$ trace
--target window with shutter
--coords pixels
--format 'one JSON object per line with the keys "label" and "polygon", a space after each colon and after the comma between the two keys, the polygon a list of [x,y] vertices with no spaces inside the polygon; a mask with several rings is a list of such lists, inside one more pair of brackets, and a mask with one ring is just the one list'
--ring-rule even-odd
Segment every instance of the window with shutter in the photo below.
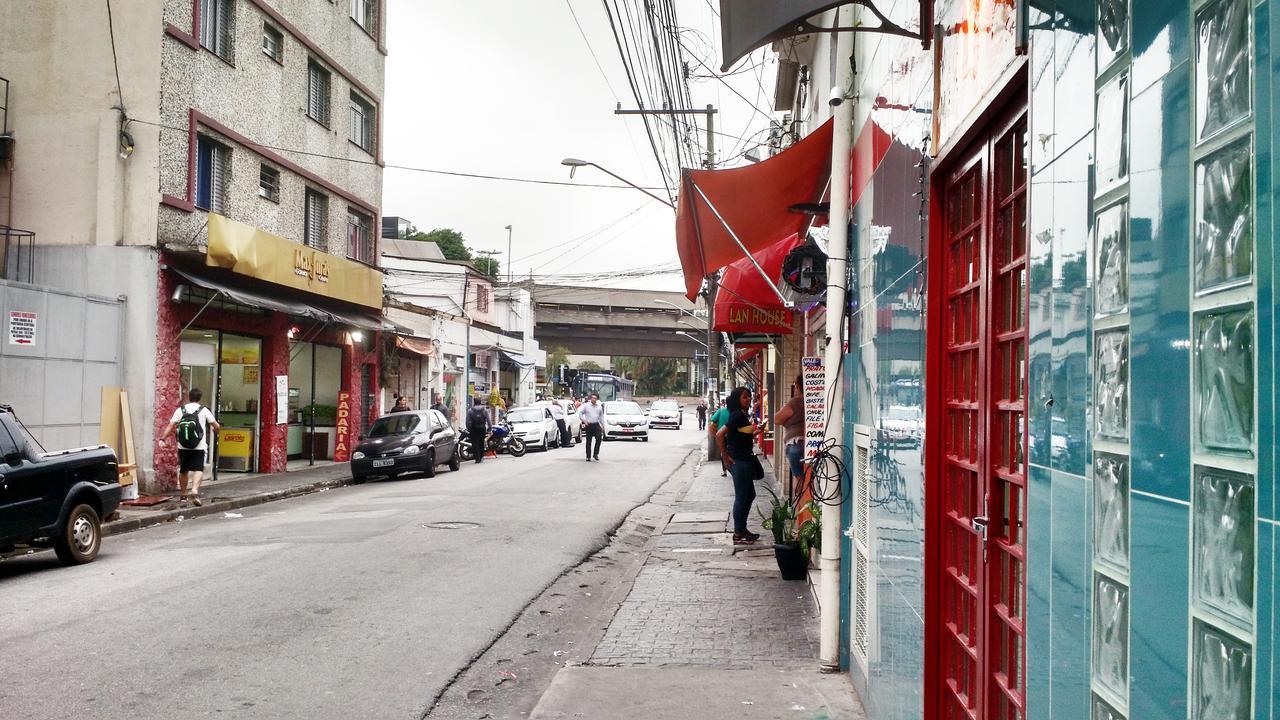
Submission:
{"label": "window with shutter", "polygon": [[199,208],[220,214],[224,212],[226,189],[229,177],[230,150],[213,139],[203,136],[198,136],[197,141],[196,204]]}
{"label": "window with shutter", "polygon": [[283,50],[284,44],[282,31],[264,22],[262,46],[263,53],[274,60],[278,63],[283,63]]}
{"label": "window with shutter", "polygon": [[377,14],[378,0],[351,0],[351,17],[367,32],[375,35],[377,26]]}
{"label": "window with shutter", "polygon": [[330,118],[330,73],[314,61],[309,61],[308,76],[308,116],[328,127]]}
{"label": "window with shutter", "polygon": [[321,193],[308,188],[305,195],[304,220],[304,243],[311,247],[327,251],[326,235],[327,231],[327,197]]}
{"label": "window with shutter", "polygon": [[372,221],[371,217],[355,209],[348,207],[347,257],[366,263],[373,263]]}
{"label": "window with shutter", "polygon": [[200,42],[203,47],[218,55],[229,62],[233,59],[232,49],[233,45],[233,22],[234,4],[233,0],[201,0],[200,9]]}

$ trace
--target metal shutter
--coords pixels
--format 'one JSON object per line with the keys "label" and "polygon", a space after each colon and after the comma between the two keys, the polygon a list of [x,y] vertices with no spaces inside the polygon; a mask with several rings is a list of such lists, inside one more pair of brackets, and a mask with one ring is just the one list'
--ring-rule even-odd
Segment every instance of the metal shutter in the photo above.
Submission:
{"label": "metal shutter", "polygon": [[212,149],[212,156],[210,186],[211,190],[210,194],[209,211],[224,214],[226,190],[230,175],[230,150],[224,146],[215,144]]}

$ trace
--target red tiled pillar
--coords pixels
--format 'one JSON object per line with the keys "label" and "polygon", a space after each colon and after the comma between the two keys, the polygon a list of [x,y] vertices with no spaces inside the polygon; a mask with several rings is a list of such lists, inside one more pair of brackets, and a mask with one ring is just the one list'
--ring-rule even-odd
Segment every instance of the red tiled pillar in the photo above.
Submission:
{"label": "red tiled pillar", "polygon": [[273,313],[268,331],[262,340],[260,383],[260,436],[258,448],[258,471],[266,474],[286,471],[287,455],[287,424],[277,424],[276,376],[288,376],[290,352],[288,332],[292,324],[289,316],[279,313]]}
{"label": "red tiled pillar", "polygon": [[174,275],[158,269],[157,345],[154,408],[154,443],[152,449],[152,464],[155,475],[143,490],[149,494],[177,489],[177,453],[175,439],[163,434],[181,398],[180,350],[178,338],[182,325],[175,311],[171,296],[177,284]]}

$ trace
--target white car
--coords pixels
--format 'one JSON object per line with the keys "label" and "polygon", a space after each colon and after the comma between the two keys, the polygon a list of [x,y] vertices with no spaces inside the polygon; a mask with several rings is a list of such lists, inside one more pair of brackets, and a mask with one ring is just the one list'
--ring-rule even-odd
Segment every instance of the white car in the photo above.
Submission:
{"label": "white car", "polygon": [[655,428],[662,426],[679,429],[682,425],[682,410],[678,402],[671,400],[656,400],[651,403],[647,413],[649,420],[650,427]]}
{"label": "white car", "polygon": [[617,400],[603,402],[603,436],[605,440],[627,438],[638,438],[647,443],[648,437],[649,421],[638,404],[632,401]]}
{"label": "white car", "polygon": [[559,446],[559,430],[549,407],[530,407],[513,408],[508,411],[505,420],[510,427],[513,435],[522,439],[528,449],[546,449]]}
{"label": "white car", "polygon": [[554,420],[559,413],[563,413],[569,436],[574,442],[582,442],[582,422],[577,409],[571,400],[560,400],[559,409],[548,400],[534,402],[533,407],[546,407],[552,410]]}

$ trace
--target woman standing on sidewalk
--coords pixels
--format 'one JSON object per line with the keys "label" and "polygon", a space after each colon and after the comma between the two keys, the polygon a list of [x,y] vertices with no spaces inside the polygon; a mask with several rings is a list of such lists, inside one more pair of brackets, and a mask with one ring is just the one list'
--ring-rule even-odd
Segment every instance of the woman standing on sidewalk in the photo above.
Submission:
{"label": "woman standing on sidewalk", "polygon": [[747,520],[756,496],[755,481],[763,476],[763,470],[754,454],[752,442],[757,428],[750,416],[751,407],[751,391],[744,387],[737,387],[729,396],[727,404],[729,417],[717,430],[717,443],[724,466],[732,476],[735,495],[732,514],[734,525],[733,541],[735,545],[750,545],[757,541],[760,536],[747,530]]}

